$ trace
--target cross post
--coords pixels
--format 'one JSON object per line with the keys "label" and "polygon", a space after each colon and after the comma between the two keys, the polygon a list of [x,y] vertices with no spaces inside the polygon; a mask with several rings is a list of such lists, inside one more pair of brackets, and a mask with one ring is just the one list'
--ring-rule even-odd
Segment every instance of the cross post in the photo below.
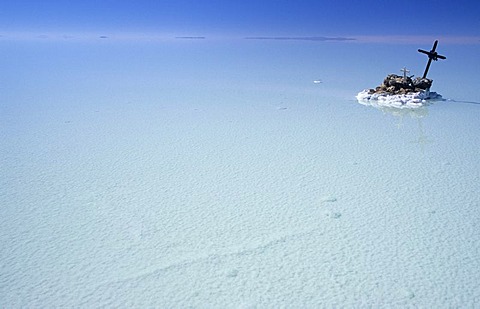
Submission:
{"label": "cross post", "polygon": [[408,73],[411,71],[405,68],[407,67],[405,67],[399,71],[403,72],[403,77],[405,81],[407,78],[407,73]]}
{"label": "cross post", "polygon": [[433,47],[430,51],[426,51],[421,49],[418,49],[418,52],[428,55],[429,59],[427,63],[427,65],[423,75],[423,78],[426,78],[427,74],[431,64],[432,60],[436,61],[439,59],[446,59],[446,57],[438,54],[436,51],[437,43],[438,45],[438,40],[435,40]]}

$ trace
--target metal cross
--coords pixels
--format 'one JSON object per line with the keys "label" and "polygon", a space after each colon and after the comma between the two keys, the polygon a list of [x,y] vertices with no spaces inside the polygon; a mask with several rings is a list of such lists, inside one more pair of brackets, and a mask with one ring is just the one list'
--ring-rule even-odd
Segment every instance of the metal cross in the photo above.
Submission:
{"label": "metal cross", "polygon": [[418,49],[419,52],[423,53],[428,55],[429,59],[425,70],[423,76],[423,78],[426,78],[432,60],[436,61],[439,59],[446,59],[446,57],[441,55],[440,55],[435,51],[438,43],[438,40],[435,40],[432,50],[428,51],[422,50],[423,49]]}
{"label": "metal cross", "polygon": [[408,69],[407,70],[405,66],[404,68],[400,70],[400,71],[404,73],[403,76],[404,80],[406,80],[407,76],[406,74],[410,72]]}

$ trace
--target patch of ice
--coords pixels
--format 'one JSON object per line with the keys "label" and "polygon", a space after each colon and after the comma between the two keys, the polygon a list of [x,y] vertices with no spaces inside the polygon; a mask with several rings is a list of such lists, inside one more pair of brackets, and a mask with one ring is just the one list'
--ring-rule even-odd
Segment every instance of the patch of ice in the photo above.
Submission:
{"label": "patch of ice", "polygon": [[392,107],[401,109],[406,108],[412,109],[421,107],[427,105],[430,100],[441,100],[442,96],[435,92],[417,92],[405,94],[396,94],[398,95],[387,94],[369,93],[369,90],[366,89],[358,93],[356,97],[359,103],[365,105],[369,105],[381,107]]}

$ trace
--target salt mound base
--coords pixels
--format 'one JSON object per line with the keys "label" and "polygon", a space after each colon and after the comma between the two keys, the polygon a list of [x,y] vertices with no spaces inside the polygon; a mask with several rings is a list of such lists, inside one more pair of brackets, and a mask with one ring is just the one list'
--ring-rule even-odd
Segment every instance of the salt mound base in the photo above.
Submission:
{"label": "salt mound base", "polygon": [[412,109],[421,107],[429,104],[433,100],[441,100],[442,96],[435,92],[426,92],[422,91],[403,94],[375,93],[371,93],[368,89],[366,89],[358,93],[356,97],[359,103],[366,105],[370,105],[384,107],[392,107],[401,109],[406,108]]}

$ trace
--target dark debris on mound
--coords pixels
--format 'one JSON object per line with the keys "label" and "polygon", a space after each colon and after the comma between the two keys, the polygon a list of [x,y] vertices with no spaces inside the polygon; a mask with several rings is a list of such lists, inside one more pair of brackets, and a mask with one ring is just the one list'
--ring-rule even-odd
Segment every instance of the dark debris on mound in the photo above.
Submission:
{"label": "dark debris on mound", "polygon": [[409,93],[425,91],[429,90],[433,82],[433,80],[426,78],[417,77],[412,79],[413,76],[401,76],[394,74],[389,74],[384,80],[382,84],[374,89],[369,89],[369,94],[375,94],[373,93],[382,94],[405,94]]}

